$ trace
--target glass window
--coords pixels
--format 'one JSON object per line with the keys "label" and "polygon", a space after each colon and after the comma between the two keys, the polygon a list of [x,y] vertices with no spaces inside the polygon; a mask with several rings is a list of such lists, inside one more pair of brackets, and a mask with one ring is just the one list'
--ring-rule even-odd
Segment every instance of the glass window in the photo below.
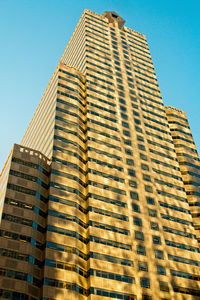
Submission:
{"label": "glass window", "polygon": [[140,245],[138,245],[137,248],[137,254],[146,256],[146,250],[144,246]]}
{"label": "glass window", "polygon": [[138,149],[142,150],[143,151],[147,150],[146,149],[144,145],[140,144],[138,144]]}
{"label": "glass window", "polygon": [[126,128],[129,128],[129,124],[126,122],[122,121],[122,126]]}
{"label": "glass window", "polygon": [[135,130],[138,132],[142,133],[143,132],[141,128],[137,126],[135,126]]}
{"label": "glass window", "polygon": [[126,159],[127,166],[128,165],[133,166],[134,165],[134,161],[131,159]]}
{"label": "glass window", "polygon": [[159,236],[152,236],[153,242],[153,244],[161,244],[161,240]]}
{"label": "glass window", "polygon": [[155,202],[153,198],[151,197],[146,197],[146,200],[148,204],[155,205]]}
{"label": "glass window", "polygon": [[149,171],[149,168],[147,164],[142,163],[141,166],[142,169],[145,170]]}
{"label": "glass window", "polygon": [[146,155],[142,153],[140,153],[140,158],[143,160],[147,161],[148,160]]}
{"label": "glass window", "polygon": [[125,105],[126,103],[124,99],[120,98],[119,97],[119,102]]}
{"label": "glass window", "polygon": [[133,181],[134,180],[129,180],[129,186],[134,187],[132,188],[137,188],[137,182]]}
{"label": "glass window", "polygon": [[166,272],[165,267],[161,266],[162,265],[157,265],[157,273],[160,275],[166,275]]}
{"label": "glass window", "polygon": [[140,212],[140,208],[136,203],[132,203],[132,207],[133,211],[140,213],[138,212]]}
{"label": "glass window", "polygon": [[130,195],[131,199],[135,200],[139,200],[139,197],[137,192],[130,191]]}
{"label": "glass window", "polygon": [[144,236],[143,232],[137,231],[135,231],[135,239],[139,240],[144,241]]}
{"label": "glass window", "polygon": [[121,117],[126,120],[128,120],[128,116],[126,114],[122,113],[121,112]]}
{"label": "glass window", "polygon": [[137,140],[140,141],[144,142],[144,138],[142,136],[138,135],[137,136]]}
{"label": "glass window", "polygon": [[123,134],[126,136],[130,137],[130,132],[126,130],[123,130]]}
{"label": "glass window", "polygon": [[148,207],[148,210],[149,216],[153,217],[157,217],[157,211],[153,209],[149,209]]}
{"label": "glass window", "polygon": [[160,259],[164,259],[164,256],[163,251],[159,250],[156,249],[155,252],[155,258]]}
{"label": "glass window", "polygon": [[150,282],[149,278],[143,277],[141,278],[140,279],[140,283],[141,287],[148,288],[150,288]]}
{"label": "glass window", "polygon": [[151,181],[151,177],[149,175],[145,174],[143,174],[143,179],[146,181]]}
{"label": "glass window", "polygon": [[145,191],[151,193],[153,192],[153,190],[151,186],[147,185],[145,185]]}
{"label": "glass window", "polygon": [[125,149],[125,153],[128,155],[132,156],[133,154],[131,150],[129,149]]}
{"label": "glass window", "polygon": [[[141,124],[141,121],[138,119],[134,118],[134,122],[139,125]],[[137,114],[138,116],[138,113],[134,111],[133,110],[135,116]],[[140,132],[141,132],[141,131],[140,130]]]}
{"label": "glass window", "polygon": [[147,262],[141,261],[139,261],[138,264],[138,269],[139,271],[143,271],[148,272],[148,266]]}
{"label": "glass window", "polygon": [[134,225],[139,226],[141,227],[142,225],[142,220],[141,219],[137,217],[133,217],[133,219]]}
{"label": "glass window", "polygon": [[167,282],[159,281],[160,289],[162,291],[169,292],[168,282],[167,284]]}
{"label": "glass window", "polygon": [[154,230],[159,230],[159,226],[158,223],[154,222],[150,222],[151,226],[151,229]]}
{"label": "glass window", "polygon": [[132,177],[136,177],[135,171],[131,169],[128,169],[128,175]]}

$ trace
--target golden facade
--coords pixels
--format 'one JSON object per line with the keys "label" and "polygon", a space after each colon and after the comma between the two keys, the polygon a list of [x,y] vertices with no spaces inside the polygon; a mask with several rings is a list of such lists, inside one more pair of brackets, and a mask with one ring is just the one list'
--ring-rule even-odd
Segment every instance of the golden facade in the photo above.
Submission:
{"label": "golden facade", "polygon": [[[191,178],[190,167],[181,166],[182,158],[186,153],[187,161],[191,163],[187,147],[177,148],[173,133],[176,128],[163,104],[145,35],[124,26],[124,20],[114,12],[105,12],[101,15],[85,10],[69,42],[20,145],[16,145],[10,159],[11,165],[2,174],[4,190],[1,203],[3,208],[1,227],[1,285],[0,292],[2,299],[92,299],[200,299],[200,252],[192,217],[198,211],[193,209],[191,203],[198,202],[190,191],[199,192]],[[198,217],[194,221],[198,227]],[[34,191],[30,196],[29,190]],[[33,168],[37,164],[37,171]]]}

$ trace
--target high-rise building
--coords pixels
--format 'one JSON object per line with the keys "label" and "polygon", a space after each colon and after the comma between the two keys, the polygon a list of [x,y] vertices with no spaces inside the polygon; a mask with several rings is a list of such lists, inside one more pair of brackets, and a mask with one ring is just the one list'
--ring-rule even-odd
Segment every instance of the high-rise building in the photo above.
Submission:
{"label": "high-rise building", "polygon": [[[62,299],[127,299],[200,299],[200,252],[192,217],[198,217],[199,175],[200,164],[184,112],[164,107],[146,39],[144,35],[124,26],[125,21],[115,12],[104,12],[102,16],[88,10],[85,10],[69,42],[20,145],[15,145],[1,174],[0,206],[2,213],[0,232],[1,255],[0,278],[0,299],[41,299],[45,300]],[[195,226],[198,231],[198,218],[194,218]]]}

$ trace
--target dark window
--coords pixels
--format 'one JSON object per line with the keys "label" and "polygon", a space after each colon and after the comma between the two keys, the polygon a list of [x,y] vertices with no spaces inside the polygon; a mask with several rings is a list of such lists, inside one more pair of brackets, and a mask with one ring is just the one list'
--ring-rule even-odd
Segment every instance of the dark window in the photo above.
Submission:
{"label": "dark window", "polygon": [[134,161],[131,159],[126,159],[127,166],[128,165],[133,166],[134,165]]}
{"label": "dark window", "polygon": [[160,259],[164,259],[164,256],[163,251],[159,250],[156,249],[155,252],[155,258]]}
{"label": "dark window", "polygon": [[151,229],[155,230],[159,230],[159,226],[158,223],[152,222],[150,222],[151,226]]}
{"label": "dark window", "polygon": [[136,177],[135,171],[131,169],[128,169],[128,175],[134,177]]}
{"label": "dark window", "polygon": [[142,169],[145,170],[149,171],[149,169],[148,165],[142,163],[141,166]]}
{"label": "dark window", "polygon": [[139,231],[135,231],[135,239],[139,240],[144,241],[144,234],[143,233]]}
{"label": "dark window", "polygon": [[145,174],[143,174],[143,179],[146,181],[151,181],[151,177],[149,175]]}
{"label": "dark window", "polygon": [[129,128],[129,124],[126,122],[122,121],[122,126],[126,128]]}
{"label": "dark window", "polygon": [[126,136],[130,137],[130,132],[126,130],[123,130],[123,134]]}
{"label": "dark window", "polygon": [[142,153],[140,153],[140,158],[143,160],[147,161],[148,160],[146,155]]}
{"label": "dark window", "polygon": [[153,217],[157,217],[157,211],[153,209],[149,209],[148,207],[148,210],[149,216]]}
{"label": "dark window", "polygon": [[134,180],[129,180],[129,186],[134,187],[132,188],[137,188],[137,182],[133,181]]}
{"label": "dark window", "polygon": [[126,105],[126,103],[124,99],[120,98],[119,97],[119,102],[125,105]]}
{"label": "dark window", "polygon": [[169,292],[168,282],[167,284],[167,282],[159,281],[160,289],[162,291]]}
{"label": "dark window", "polygon": [[133,211],[140,213],[138,212],[140,212],[140,208],[136,203],[132,203],[132,207]]}
{"label": "dark window", "polygon": [[141,227],[142,225],[142,220],[141,219],[137,217],[133,217],[133,219],[134,225],[139,226]]}
{"label": "dark window", "polygon": [[161,240],[159,236],[152,236],[153,242],[153,244],[161,244]]}
{"label": "dark window", "polygon": [[128,155],[132,156],[133,154],[131,150],[129,149],[125,149],[125,153]]}
{"label": "dark window", "polygon": [[139,200],[139,197],[137,192],[130,191],[130,195],[131,199],[135,200]]}
{"label": "dark window", "polygon": [[166,272],[165,267],[161,266],[162,265],[157,265],[157,273],[160,275],[166,275]]}
{"label": "dark window", "polygon": [[142,150],[143,151],[147,150],[146,149],[144,145],[140,144],[138,144],[138,149]]}
{"label": "dark window", "polygon": [[155,205],[155,202],[153,198],[151,197],[146,197],[146,200],[148,204]]}
{"label": "dark window", "polygon": [[146,256],[146,250],[144,246],[140,245],[138,245],[137,248],[137,254]]}
{"label": "dark window", "polygon": [[143,132],[141,128],[137,126],[135,126],[135,130],[138,132],[142,133]]}
{"label": "dark window", "polygon": [[151,193],[153,192],[153,190],[151,186],[145,185],[145,191]]}
{"label": "dark window", "polygon": [[[137,140],[140,141],[144,142],[144,138],[142,136],[138,135],[137,136]],[[132,103],[132,105],[133,105],[133,104]]]}
{"label": "dark window", "polygon": [[121,112],[121,117],[126,120],[128,120],[128,116],[126,114],[122,113]]}
{"label": "dark window", "polygon": [[140,279],[140,283],[141,287],[148,288],[150,288],[150,282],[149,278],[143,277]]}
{"label": "dark window", "polygon": [[148,272],[148,266],[147,262],[139,261],[138,264],[138,269],[139,271],[143,271]]}

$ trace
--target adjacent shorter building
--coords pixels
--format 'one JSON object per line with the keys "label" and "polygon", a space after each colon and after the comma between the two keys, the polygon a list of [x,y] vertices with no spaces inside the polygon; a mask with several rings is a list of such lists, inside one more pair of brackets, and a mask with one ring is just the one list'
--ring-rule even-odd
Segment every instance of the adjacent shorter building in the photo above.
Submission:
{"label": "adjacent shorter building", "polygon": [[124,26],[124,20],[114,12],[105,12],[101,15],[85,10],[66,48],[20,145],[15,145],[2,172],[0,179],[0,204],[1,210],[0,241],[0,299],[46,300],[63,299],[97,300],[106,299],[143,300],[200,299],[200,253],[198,241],[199,235],[198,219],[200,171],[199,160],[185,114],[177,109],[164,107],[146,39],[144,35]]}

